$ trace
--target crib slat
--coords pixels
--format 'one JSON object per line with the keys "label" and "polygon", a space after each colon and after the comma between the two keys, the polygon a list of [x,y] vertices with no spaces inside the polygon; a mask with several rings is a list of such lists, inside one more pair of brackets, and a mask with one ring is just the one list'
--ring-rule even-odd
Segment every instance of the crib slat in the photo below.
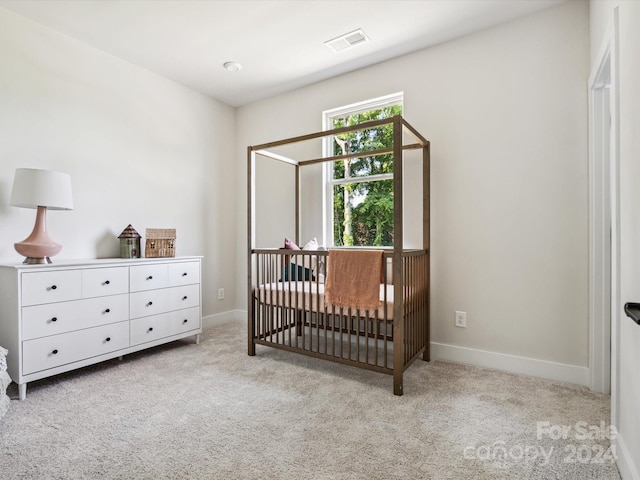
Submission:
{"label": "crib slat", "polygon": [[[369,309],[365,310],[364,327],[365,350],[365,363],[369,363],[369,324],[370,314]],[[375,310],[371,313],[375,314]]]}
{"label": "crib slat", "polygon": [[[273,312],[275,303],[274,302],[273,293],[273,289],[269,289],[269,305],[270,305],[268,317],[266,336],[268,335],[269,341],[273,341],[272,335],[273,329]],[[267,259],[265,259],[265,268],[266,278],[268,279],[271,277],[270,272],[270,267]]]}
{"label": "crib slat", "polygon": [[412,257],[406,257],[406,270],[404,276],[404,285],[403,300],[407,305],[408,309],[405,309],[405,313],[407,326],[405,330],[405,358],[404,363],[406,364],[413,354],[413,346],[412,342],[413,334],[413,324],[412,320],[411,299],[408,293],[408,288],[411,276],[413,272],[413,266]]}
{"label": "crib slat", "polygon": [[[317,348],[317,352],[320,353],[321,352],[320,343],[321,345],[320,326],[320,292],[319,285],[320,287],[319,276],[319,267],[320,263],[318,255],[314,254],[311,261],[312,266],[315,262],[316,267],[315,272],[315,277],[313,281],[315,281],[315,289],[316,293],[315,297],[316,303],[315,310],[316,314],[316,330]],[[310,302],[314,297],[315,296],[310,296]],[[311,313],[311,318],[313,317],[313,313]],[[315,308],[311,308],[312,312]],[[325,330],[326,333],[326,327]]]}
{"label": "crib slat", "polygon": [[405,275],[404,291],[405,305],[405,312],[407,327],[405,331],[405,359],[404,363],[407,364],[413,353],[414,346],[412,341],[413,337],[413,327],[411,305],[411,298],[408,291],[409,284],[413,271],[413,266],[412,257],[407,257],[407,271]]}
{"label": "crib slat", "polygon": [[[262,314],[260,324],[260,338],[267,340],[266,339],[266,331],[267,333],[266,319],[268,318],[268,314],[269,302],[267,301],[264,305],[262,309]],[[261,271],[261,275],[265,276],[265,267],[264,260],[265,259],[261,258],[260,267]],[[265,290],[264,292],[265,300],[269,300],[268,299],[269,292]]]}
{"label": "crib slat", "polygon": [[[322,316],[324,324],[324,352],[327,356],[328,354],[328,319],[327,312],[326,303],[323,298],[322,306],[323,304],[323,316]],[[326,266],[326,262],[325,260],[325,264]],[[319,294],[318,297],[320,296]]]}
{"label": "crib slat", "polygon": [[385,305],[383,313],[384,320],[383,359],[383,364],[385,368],[388,368],[388,305],[388,281],[387,276],[385,271],[384,280],[385,287],[384,290],[384,305]]}
{"label": "crib slat", "polygon": [[338,326],[340,334],[339,339],[339,345],[338,343],[340,353],[339,355],[342,359],[344,356],[343,352],[344,348],[343,327],[343,323],[342,312],[340,308],[339,307],[334,309],[337,311],[337,316]]}
{"label": "crib slat", "polygon": [[271,284],[275,285],[275,294],[276,302],[279,306],[278,311],[278,328],[279,332],[277,340],[277,344],[285,344],[286,340],[286,331],[290,330],[286,321],[287,316],[286,315],[287,311],[285,305],[280,300],[280,298],[285,296],[283,290],[284,286],[283,282],[280,282],[281,278],[281,273],[278,267],[278,257],[271,253],[269,256],[273,274],[271,278],[269,278]]}

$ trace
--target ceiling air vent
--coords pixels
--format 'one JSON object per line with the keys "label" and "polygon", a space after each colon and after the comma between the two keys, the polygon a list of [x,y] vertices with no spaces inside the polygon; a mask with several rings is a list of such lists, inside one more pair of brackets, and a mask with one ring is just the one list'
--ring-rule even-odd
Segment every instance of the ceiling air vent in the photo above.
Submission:
{"label": "ceiling air vent", "polygon": [[333,50],[333,51],[338,52],[357,45],[368,42],[369,39],[362,29],[359,29],[328,41],[324,42],[327,46]]}

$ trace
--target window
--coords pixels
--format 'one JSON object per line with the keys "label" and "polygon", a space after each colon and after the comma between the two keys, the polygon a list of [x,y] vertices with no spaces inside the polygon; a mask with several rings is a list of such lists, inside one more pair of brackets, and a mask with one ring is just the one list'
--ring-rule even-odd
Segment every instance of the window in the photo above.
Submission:
{"label": "window", "polygon": [[[324,146],[326,156],[363,152],[363,156],[325,163],[324,180],[326,184],[325,233],[327,244],[337,246],[391,246],[393,242],[393,154],[368,155],[364,152],[392,146],[393,136],[393,125],[389,124],[374,128],[328,137]],[[324,112],[324,128],[329,129],[359,124],[367,121],[388,118],[402,114],[403,94],[399,93]]]}

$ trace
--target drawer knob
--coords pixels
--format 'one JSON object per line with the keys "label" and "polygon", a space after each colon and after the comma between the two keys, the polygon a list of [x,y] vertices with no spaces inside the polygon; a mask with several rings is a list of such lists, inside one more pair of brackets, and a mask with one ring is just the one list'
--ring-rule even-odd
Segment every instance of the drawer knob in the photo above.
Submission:
{"label": "drawer knob", "polygon": [[57,288],[57,286],[56,285],[52,285],[50,288],[52,289],[50,290],[56,290]]}
{"label": "drawer knob", "polygon": [[52,351],[52,355],[53,353],[54,355],[58,353],[58,351],[59,350],[55,349]]}
{"label": "drawer knob", "polygon": [[58,318],[57,320],[57,317],[52,317],[51,320],[51,322],[57,322]]}
{"label": "drawer knob", "polygon": [[146,306],[152,306],[153,304],[153,302],[149,301],[151,302],[148,302]]}
{"label": "drawer knob", "polygon": [[181,275],[184,277],[185,277],[189,274],[186,272],[185,272]]}
{"label": "drawer knob", "polygon": [[184,301],[185,299],[186,301],[188,297],[185,295],[182,299]]}
{"label": "drawer knob", "polygon": [[110,283],[109,279],[108,281],[107,279],[104,283],[104,285],[109,285]]}
{"label": "drawer knob", "polygon": [[148,332],[152,332],[153,331],[153,327],[149,327],[148,330]]}
{"label": "drawer knob", "polygon": [[152,280],[153,279],[153,275],[152,277],[151,275],[147,277],[146,280]]}
{"label": "drawer knob", "polygon": [[110,309],[108,307],[105,311],[105,313],[110,313]]}
{"label": "drawer knob", "polygon": [[108,336],[105,340],[106,342],[110,342],[111,340],[110,336],[109,338]]}
{"label": "drawer knob", "polygon": [[188,323],[188,319],[184,319],[183,321],[183,325],[184,324]]}

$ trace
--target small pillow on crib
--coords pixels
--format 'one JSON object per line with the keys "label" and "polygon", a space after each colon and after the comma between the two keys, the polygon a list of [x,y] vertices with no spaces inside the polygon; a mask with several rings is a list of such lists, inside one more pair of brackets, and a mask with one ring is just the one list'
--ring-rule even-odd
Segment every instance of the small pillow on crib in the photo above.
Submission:
{"label": "small pillow on crib", "polygon": [[318,250],[318,243],[316,238],[315,237],[308,241],[302,248],[302,250]]}
{"label": "small pillow on crib", "polygon": [[[303,246],[301,250],[306,250],[317,251],[319,247],[318,248],[318,243],[316,238],[314,237]],[[305,266],[309,266],[308,263],[310,258],[311,264],[311,268],[314,273],[317,271],[317,262],[318,258],[317,255],[312,255],[312,256],[305,258]]]}
{"label": "small pillow on crib", "polygon": [[[317,267],[317,255],[303,256],[301,261],[302,265],[297,265],[298,269],[295,269],[296,264],[289,261],[291,257],[287,255],[285,258],[285,264],[288,264],[288,267],[284,267],[284,279],[288,281],[290,276],[292,281],[296,279],[301,280],[309,280],[310,278],[315,281],[315,275]],[[318,243],[315,237],[306,243],[301,249],[295,242],[286,237],[284,238],[284,248],[291,250],[303,250],[318,251]],[[305,272],[303,278],[302,268],[304,267]]]}
{"label": "small pillow on crib", "polygon": [[285,249],[296,250],[300,250],[300,247],[293,241],[286,237],[285,236],[284,243],[284,247]]}
{"label": "small pillow on crib", "polygon": [[300,265],[296,265],[295,263],[289,263],[287,267],[284,269],[284,273],[283,280],[286,281],[296,281],[296,280],[300,281],[304,280],[307,281],[311,280],[315,280],[315,276],[311,272],[309,268],[304,268]]}
{"label": "small pillow on crib", "polygon": [[[285,236],[284,243],[284,249],[291,250],[300,250],[300,247],[293,241],[286,237]],[[284,270],[285,265],[289,263],[291,258],[288,254],[283,257],[283,264],[282,266]]]}

